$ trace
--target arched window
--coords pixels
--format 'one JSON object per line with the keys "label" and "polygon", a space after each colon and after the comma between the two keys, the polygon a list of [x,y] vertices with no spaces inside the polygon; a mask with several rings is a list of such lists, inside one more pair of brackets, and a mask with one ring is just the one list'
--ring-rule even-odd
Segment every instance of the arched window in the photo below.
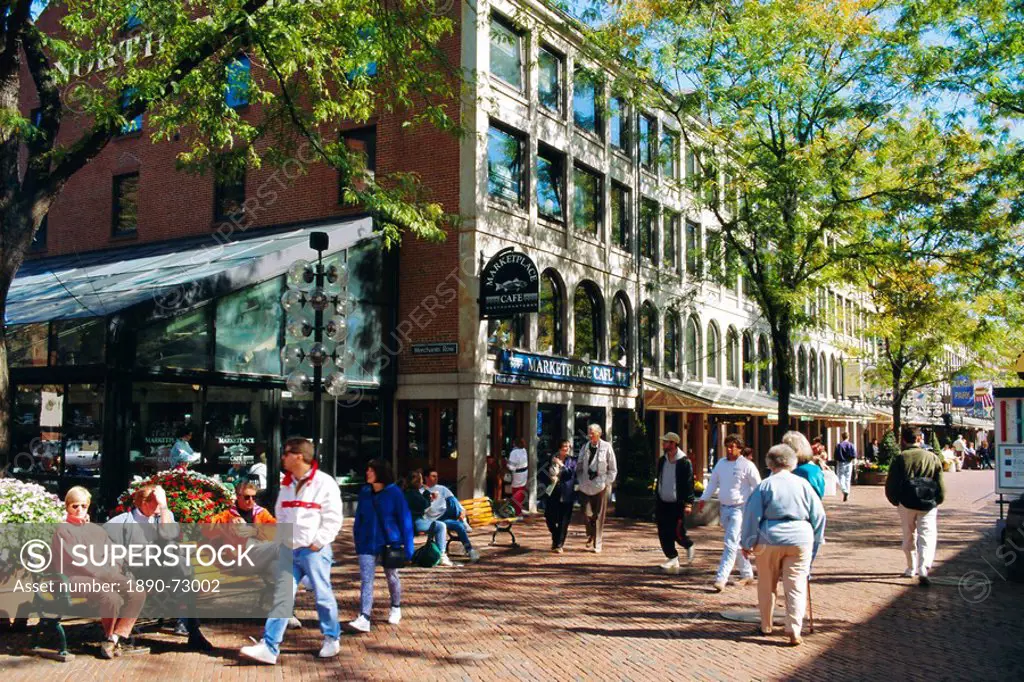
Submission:
{"label": "arched window", "polygon": [[700,353],[700,326],[696,317],[690,317],[686,326],[686,334],[684,343],[685,361],[685,368],[686,378],[690,380],[700,380],[700,365],[699,361]]}
{"label": "arched window", "polygon": [[840,358],[838,361],[838,372],[839,386],[837,399],[845,399],[845,382],[844,361]]}
{"label": "arched window", "polygon": [[804,348],[800,347],[798,352],[796,369],[797,373],[797,391],[799,395],[807,395],[807,354]]}
{"label": "arched window", "polygon": [[603,307],[601,296],[596,284],[590,281],[584,281],[577,286],[574,293],[574,324],[575,330],[573,356],[578,359],[587,359],[591,361],[601,360],[602,314]]}
{"label": "arched window", "polygon": [[612,363],[623,367],[632,366],[631,345],[631,336],[632,322],[628,300],[622,291],[615,295],[611,310],[610,343],[609,356]]}
{"label": "arched window", "polygon": [[733,327],[729,327],[726,336],[726,381],[731,385],[737,385],[739,377],[739,370],[738,366],[739,362],[739,340],[737,331]]}
{"label": "arched window", "polygon": [[825,354],[821,352],[819,362],[819,385],[820,395],[827,398],[829,394],[828,387],[828,368]]}
{"label": "arched window", "polygon": [[744,332],[742,339],[742,369],[743,388],[754,388],[754,371],[753,366],[755,362],[753,343],[753,338],[749,332]]}
{"label": "arched window", "polygon": [[717,327],[713,321],[708,325],[706,346],[707,374],[707,378],[716,381],[720,379],[719,368],[721,348],[720,334]]}
{"label": "arched window", "polygon": [[831,387],[832,389],[831,394],[834,399],[838,399],[839,395],[838,389],[839,385],[838,372],[838,364],[835,357],[831,355]]}
{"label": "arched window", "polygon": [[505,349],[526,347],[526,315],[518,315],[509,319],[492,319],[488,321],[488,352],[496,354]]}
{"label": "arched window", "polygon": [[818,369],[817,354],[812,350],[810,354],[809,374],[810,388],[810,394],[813,398],[818,396]]}
{"label": "arched window", "polygon": [[757,343],[757,363],[760,367],[758,371],[757,383],[759,388],[766,393],[772,393],[772,355],[768,348],[768,337],[762,336]]}
{"label": "arched window", "polygon": [[665,363],[662,370],[666,376],[679,374],[679,314],[670,310],[665,316]]}
{"label": "arched window", "polygon": [[643,367],[652,371],[656,371],[656,346],[658,317],[656,307],[649,301],[645,301],[640,309],[639,343]]}
{"label": "arched window", "polygon": [[565,309],[564,294],[564,288],[558,275],[552,270],[547,270],[542,274],[540,282],[540,307],[538,316],[537,347],[538,352],[560,355],[565,353],[564,326],[563,322]]}

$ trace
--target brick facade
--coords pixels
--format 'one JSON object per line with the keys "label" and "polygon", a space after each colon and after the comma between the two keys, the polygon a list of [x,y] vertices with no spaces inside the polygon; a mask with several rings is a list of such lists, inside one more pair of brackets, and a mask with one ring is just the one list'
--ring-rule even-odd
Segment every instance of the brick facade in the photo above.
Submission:
{"label": "brick facade", "polygon": [[[33,258],[70,254],[180,238],[271,227],[329,220],[359,213],[359,209],[339,204],[339,173],[305,153],[280,167],[266,167],[246,173],[246,218],[234,226],[215,220],[213,174],[197,175],[175,170],[175,157],[186,149],[185,141],[153,142],[144,121],[142,132],[117,138],[70,180],[49,212],[45,247],[29,255]],[[387,348],[401,350],[402,371],[433,372],[454,370],[454,359],[413,359],[408,354],[408,344],[426,341],[454,341],[458,338],[456,306],[441,306],[423,297],[427,292],[446,291],[444,281],[457,265],[458,243],[455,233],[441,245],[407,238],[399,251],[400,280],[398,310],[400,344],[390,338]],[[376,130],[376,174],[379,179],[395,172],[414,173],[420,177],[426,198],[440,203],[447,214],[459,214],[459,140],[455,135],[424,125],[405,129],[402,124],[417,112],[383,112],[367,124],[339,123],[339,130],[375,125]],[[138,233],[125,237],[112,237],[113,185],[116,175],[139,172]],[[440,46],[454,65],[460,63],[460,8],[457,3],[450,12],[457,28]],[[23,70],[23,109],[27,115],[38,103],[29,73]],[[74,139],[82,130],[82,121],[65,120],[59,140],[65,143]],[[59,31],[59,13],[50,11],[40,16],[39,25],[46,33]],[[448,102],[451,115],[458,116],[459,104],[456,98]],[[243,116],[256,116],[255,106]]]}

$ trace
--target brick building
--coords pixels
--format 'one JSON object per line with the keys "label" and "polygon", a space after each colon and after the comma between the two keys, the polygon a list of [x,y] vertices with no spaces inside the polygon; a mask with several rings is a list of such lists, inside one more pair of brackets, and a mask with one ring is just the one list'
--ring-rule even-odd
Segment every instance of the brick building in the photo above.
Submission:
{"label": "brick building", "polygon": [[[463,497],[493,490],[498,464],[518,438],[527,440],[531,475],[563,437],[583,438],[587,424],[599,423],[626,457],[646,457],[658,432],[677,431],[702,468],[727,429],[741,431],[762,453],[775,436],[771,359],[766,328],[716,234],[684,184],[700,167],[667,114],[633,108],[612,96],[615,67],[587,60],[572,20],[541,2],[496,0],[452,6],[457,29],[442,48],[473,77],[460,111],[465,137],[401,125],[404,117],[383,113],[363,126],[338,125],[350,146],[363,150],[373,173],[418,172],[428,195],[461,219],[441,245],[407,239],[397,251],[383,254],[358,209],[341,204],[338,172],[302,156],[278,169],[264,168],[227,181],[175,171],[180,142],[151,144],[143,115],[66,186],[12,292],[10,311],[16,449],[22,473],[58,487],[109,480],[108,493],[156,465],[181,424],[195,422],[194,441],[208,471],[225,473],[233,458],[248,464],[309,423],[310,403],[286,390],[278,348],[287,336],[277,301],[288,264],[303,253],[305,235],[317,229],[331,234],[330,256],[348,261],[355,305],[348,322],[358,360],[351,395],[325,404],[322,433],[324,462],[342,476],[372,456],[392,457],[398,471],[431,464]],[[822,323],[799,343],[792,426],[834,442],[841,428],[863,436],[885,417],[847,400],[858,367],[846,358],[852,346],[870,352],[864,333],[866,313],[857,292],[825,291],[807,305]],[[541,312],[481,320],[481,275],[489,259],[510,246],[531,260]],[[639,405],[644,406],[648,441],[627,441]],[[52,31],[54,19],[44,14],[39,23]],[[247,102],[233,102],[245,116]]]}

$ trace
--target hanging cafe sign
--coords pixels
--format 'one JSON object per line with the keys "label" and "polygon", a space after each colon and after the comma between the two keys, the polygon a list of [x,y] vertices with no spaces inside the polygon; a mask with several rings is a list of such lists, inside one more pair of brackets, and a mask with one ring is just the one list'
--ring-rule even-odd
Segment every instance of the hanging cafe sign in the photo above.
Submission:
{"label": "hanging cafe sign", "polygon": [[481,272],[480,279],[480,302],[481,319],[500,319],[523,313],[535,313],[539,311],[539,279],[537,267],[529,256],[515,251],[512,246],[500,251],[491,258]]}
{"label": "hanging cafe sign", "polygon": [[499,370],[505,374],[561,382],[578,383],[625,388],[629,388],[631,384],[630,372],[626,368],[598,363],[505,350],[499,357]]}

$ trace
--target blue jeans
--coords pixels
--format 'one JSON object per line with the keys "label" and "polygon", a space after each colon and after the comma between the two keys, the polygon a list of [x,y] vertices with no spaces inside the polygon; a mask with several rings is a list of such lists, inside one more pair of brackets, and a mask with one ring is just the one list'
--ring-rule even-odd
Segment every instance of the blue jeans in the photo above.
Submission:
{"label": "blue jeans", "polygon": [[446,525],[448,529],[454,531],[457,535],[459,540],[464,546],[466,552],[469,553],[472,549],[471,543],[469,539],[465,524],[461,521],[457,519],[464,511],[460,503],[454,498],[449,498],[446,510],[440,520]]}
{"label": "blue jeans", "polygon": [[716,582],[726,582],[732,571],[735,563],[738,563],[739,570],[742,578],[753,578],[753,569],[750,563],[739,550],[741,536],[744,505],[720,505],[720,520],[724,533],[724,548],[716,576]]}
{"label": "blue jeans", "polygon": [[[293,550],[292,566],[293,576],[296,585],[304,576],[307,576],[315,594],[316,606],[321,632],[325,638],[338,639],[340,632],[337,603],[330,580],[330,571],[332,563],[332,551],[330,546],[325,546],[316,553],[305,547]],[[269,650],[275,655],[279,655],[279,647],[288,623],[288,618],[270,618],[266,621],[263,638]]]}
{"label": "blue jeans", "polygon": [[848,494],[850,489],[854,464],[851,460],[848,462],[837,462],[836,467],[836,472],[839,486],[842,492]]}
{"label": "blue jeans", "polygon": [[434,535],[433,539],[443,553],[444,552],[446,543],[446,525],[442,522],[433,522],[423,518],[419,518],[414,521],[414,528],[417,533],[422,532],[429,535],[433,525],[434,527]]}

